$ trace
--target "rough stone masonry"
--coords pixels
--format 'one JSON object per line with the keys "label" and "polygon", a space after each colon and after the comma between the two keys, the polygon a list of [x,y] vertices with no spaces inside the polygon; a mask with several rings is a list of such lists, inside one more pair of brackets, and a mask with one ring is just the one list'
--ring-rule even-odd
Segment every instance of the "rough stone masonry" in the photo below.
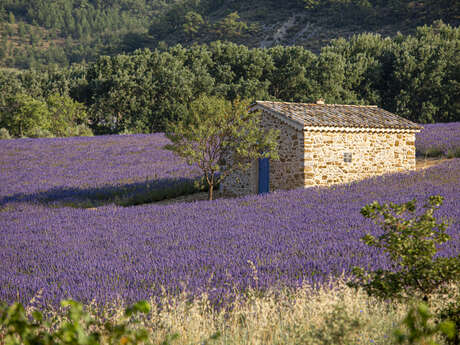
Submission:
{"label": "rough stone masonry", "polygon": [[[328,126],[327,122],[318,126],[306,125],[297,121],[295,111],[292,116],[258,107],[261,112],[261,127],[280,129],[279,144],[279,161],[270,161],[269,179],[270,183],[270,191],[282,189],[290,189],[313,186],[329,186],[335,184],[346,183],[381,174],[411,170],[415,170],[415,133],[419,131],[417,124],[400,126],[396,128],[384,124],[379,127],[375,126]],[[257,193],[258,179],[258,163],[254,162],[249,170],[235,173],[222,183],[222,188],[224,192],[236,195],[241,195]],[[365,106],[347,106],[360,111],[367,111]],[[322,106],[315,109],[314,105],[300,105],[313,107],[316,113],[327,106]],[[264,103],[285,105],[290,103],[272,102],[259,102]],[[402,124],[410,121],[403,119]],[[375,112],[376,106],[371,110]]]}

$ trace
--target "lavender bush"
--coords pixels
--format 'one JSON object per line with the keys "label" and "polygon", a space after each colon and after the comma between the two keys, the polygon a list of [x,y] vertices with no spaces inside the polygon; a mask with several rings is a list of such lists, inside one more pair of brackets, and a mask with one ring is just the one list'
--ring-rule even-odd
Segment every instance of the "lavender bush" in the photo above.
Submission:
{"label": "lavender bush", "polygon": [[[165,205],[146,205],[126,208],[110,205],[94,209],[52,208],[24,202],[4,206],[0,218],[0,300],[25,302],[42,290],[44,304],[57,304],[62,298],[73,298],[83,302],[95,300],[99,303],[106,303],[120,297],[128,303],[162,294],[162,289],[174,294],[184,290],[196,295],[206,291],[214,302],[223,303],[250,288],[263,289],[280,286],[296,287],[304,282],[320,284],[332,277],[350,273],[352,267],[389,268],[388,258],[358,240],[368,231],[375,234],[380,230],[360,215],[360,207],[373,201],[402,203],[413,198],[422,201],[429,195],[441,194],[445,197],[444,205],[435,216],[449,218],[451,222],[448,232],[453,239],[441,247],[439,254],[445,256],[459,255],[460,245],[460,160],[454,159],[432,168],[417,172],[388,175],[332,188],[312,188],[234,199]],[[2,181],[2,188],[13,189]],[[16,173],[21,179],[21,171],[16,168]],[[27,192],[27,185],[20,189]],[[21,165],[20,157],[15,157]]]}
{"label": "lavender bush", "polygon": [[149,184],[160,190],[170,183],[196,178],[198,172],[168,151],[161,149],[169,141],[161,134],[153,135],[109,136],[86,138],[3,140],[0,146],[0,300],[25,302],[42,290],[45,304],[57,304],[62,298],[74,298],[83,302],[94,300],[101,304],[121,296],[127,303],[168,292],[175,293],[185,290],[196,295],[206,290],[214,301],[224,301],[251,288],[263,289],[279,286],[295,287],[305,282],[319,284],[332,276],[348,275],[353,267],[388,268],[388,260],[358,240],[367,230],[378,231],[371,223],[363,220],[359,212],[362,206],[373,201],[402,203],[413,198],[424,201],[428,195],[442,194],[446,202],[437,215],[453,220],[449,230],[452,240],[441,248],[440,255],[451,256],[460,253],[460,160],[453,160],[425,171],[384,176],[348,185],[330,188],[314,188],[227,200],[166,205],[148,205],[126,208],[110,205],[95,209],[51,208],[35,201],[53,201],[58,207],[68,200],[102,197],[128,189],[143,190]]}
{"label": "lavender bush", "polygon": [[191,182],[199,176],[199,170],[186,164],[184,160],[162,148],[170,141],[162,134],[147,135],[111,136],[62,138],[46,139],[28,139],[4,140],[0,142],[0,205],[17,201],[42,201],[80,204],[85,201],[112,201],[119,196],[141,195],[149,190],[161,190]]}
{"label": "lavender bush", "polygon": [[455,122],[453,123],[444,123],[423,125],[423,130],[416,135],[416,146],[417,154],[421,156],[441,156],[460,157],[460,122]]}

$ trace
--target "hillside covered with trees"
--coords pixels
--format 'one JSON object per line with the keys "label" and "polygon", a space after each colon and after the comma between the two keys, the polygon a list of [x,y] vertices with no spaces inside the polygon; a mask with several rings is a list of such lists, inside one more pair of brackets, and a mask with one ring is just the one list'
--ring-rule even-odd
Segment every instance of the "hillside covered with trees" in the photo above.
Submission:
{"label": "hillside covered with trees", "polygon": [[70,63],[95,61],[100,55],[113,55],[132,52],[141,48],[165,48],[179,44],[190,47],[193,43],[208,44],[217,40],[229,41],[251,47],[270,47],[278,45],[299,45],[317,53],[334,38],[346,37],[365,32],[379,33],[385,36],[393,36],[398,32],[405,34],[414,33],[417,26],[431,25],[436,19],[455,26],[460,22],[460,6],[458,1],[444,0],[421,0],[417,1],[399,0],[386,1],[378,0],[288,0],[284,1],[266,0],[245,1],[241,0],[110,0],[1,0],[0,5],[0,66],[19,69],[38,68],[52,64],[67,67]]}
{"label": "hillside covered with trees", "polygon": [[69,68],[50,67],[45,71],[0,71],[0,128],[4,128],[13,136],[55,136],[87,134],[89,128],[96,134],[119,133],[147,133],[163,131],[168,120],[174,120],[187,111],[187,106],[201,95],[221,96],[231,100],[236,98],[312,102],[323,97],[327,103],[374,104],[420,123],[460,121],[460,29],[437,21],[433,26],[419,27],[414,35],[398,35],[393,38],[385,38],[377,34],[360,34],[348,40],[340,39],[333,41],[318,54],[298,46],[277,46],[266,49],[254,48],[221,41],[186,48],[180,45],[162,50],[140,49],[131,54],[98,57],[94,62],[73,65]]}

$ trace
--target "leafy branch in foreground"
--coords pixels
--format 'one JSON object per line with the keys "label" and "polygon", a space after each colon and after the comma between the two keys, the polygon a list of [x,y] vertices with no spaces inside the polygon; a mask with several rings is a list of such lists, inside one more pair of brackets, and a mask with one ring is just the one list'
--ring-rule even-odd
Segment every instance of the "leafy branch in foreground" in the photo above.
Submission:
{"label": "leafy branch in foreground", "polygon": [[[361,239],[369,246],[379,248],[390,256],[392,263],[391,271],[382,269],[368,272],[358,267],[354,267],[353,272],[356,279],[348,285],[355,287],[362,287],[368,294],[383,298],[400,298],[405,296],[422,297],[427,300],[429,294],[443,284],[460,279],[460,255],[456,257],[436,257],[437,251],[437,245],[447,242],[450,238],[446,231],[448,224],[444,222],[437,222],[433,214],[442,204],[443,196],[430,196],[424,207],[425,211],[420,215],[416,216],[416,199],[399,205],[392,203],[382,205],[375,201],[361,209],[361,214],[365,217],[371,219],[383,229],[383,234],[377,237],[367,234]],[[404,218],[405,214],[409,215],[408,219]]]}
{"label": "leafy branch in foreground", "polygon": [[417,306],[410,309],[407,315],[402,322],[402,326],[394,331],[394,335],[398,344],[405,344],[414,345],[418,344],[423,345],[439,345],[431,339],[438,334],[442,335],[448,339],[453,339],[455,335],[455,324],[451,321],[445,321],[435,324],[430,324],[434,316],[431,314],[427,305],[422,303]]}
{"label": "leafy branch in foreground", "polygon": [[10,306],[0,305],[0,344],[11,345],[80,345],[118,344],[125,345],[146,344],[150,343],[147,330],[141,326],[136,328],[138,322],[134,315],[140,313],[147,314],[150,310],[150,305],[144,301],[140,301],[126,309],[125,314],[121,321],[117,323],[96,321],[84,310],[81,304],[72,300],[65,300],[61,302],[63,308],[68,308],[65,321],[59,326],[55,328],[45,319],[42,313],[36,310],[32,314],[32,319],[27,316],[23,306],[17,302]]}

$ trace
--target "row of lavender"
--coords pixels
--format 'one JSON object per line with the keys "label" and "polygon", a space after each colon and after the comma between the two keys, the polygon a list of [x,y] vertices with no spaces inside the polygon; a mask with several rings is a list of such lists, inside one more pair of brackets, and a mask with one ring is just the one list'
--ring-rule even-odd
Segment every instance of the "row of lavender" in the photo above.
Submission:
{"label": "row of lavender", "polygon": [[60,203],[70,200],[101,199],[114,195],[131,194],[148,189],[163,189],[175,184],[196,179],[199,175],[198,169],[187,165],[184,160],[163,148],[170,141],[162,134],[147,135],[114,136],[38,139],[0,140],[0,205],[16,201],[54,201]]}
{"label": "row of lavender", "polygon": [[442,248],[441,255],[450,256],[460,253],[460,159],[453,159],[438,166],[423,171],[385,176],[334,188],[298,190],[244,198],[168,205],[149,205],[126,208],[114,206],[105,206],[97,209],[53,208],[36,205],[22,204],[11,210],[0,213],[0,300],[13,301],[17,299],[25,302],[42,290],[44,303],[56,303],[63,298],[71,297],[86,302],[94,299],[101,303],[114,301],[118,296],[129,302],[160,294],[163,288],[173,293],[185,290],[195,295],[205,291],[216,301],[224,301],[250,287],[264,288],[280,286],[297,286],[303,282],[320,283],[331,276],[348,275],[353,265],[375,268],[387,267],[388,259],[358,240],[367,231],[374,233],[379,230],[361,217],[359,209],[373,200],[403,202],[415,197],[420,201],[433,194],[442,194],[447,200],[436,216],[449,218],[451,222],[449,230],[452,240]]}
{"label": "row of lavender", "polygon": [[421,156],[439,156],[460,157],[460,122],[454,123],[444,123],[423,125],[423,130],[416,135],[416,146],[417,154]]}
{"label": "row of lavender", "polygon": [[[55,200],[61,202],[66,199],[85,198],[95,198],[112,193],[122,192],[126,189],[134,191],[144,189],[149,185],[153,188],[163,188],[169,184],[196,178],[199,174],[197,167],[190,167],[181,159],[163,148],[169,142],[162,133],[151,135],[107,136],[80,138],[32,139],[0,140],[0,204],[13,201],[36,200]],[[446,124],[425,125],[421,133],[417,134],[416,144],[418,153],[424,154],[430,150],[440,150],[445,154],[460,148],[460,123],[450,123]]]}
{"label": "row of lavender", "polygon": [[[168,181],[172,178],[193,178],[198,172],[161,147],[168,143],[162,134],[146,136],[110,136],[90,138],[53,139],[0,141],[0,194],[4,206],[0,210],[0,300],[12,301],[18,299],[25,302],[42,289],[45,303],[55,303],[62,298],[72,297],[85,302],[95,299],[102,303],[119,296],[130,302],[158,294],[165,288],[170,292],[185,290],[195,294],[206,291],[217,300],[245,290],[248,286],[264,288],[280,285],[295,286],[304,282],[321,283],[330,276],[348,274],[352,266],[387,267],[386,258],[362,244],[359,239],[367,230],[378,231],[359,214],[360,207],[374,200],[402,202],[414,197],[422,201],[427,195],[442,194],[447,200],[438,215],[451,219],[450,233],[454,239],[442,248],[442,255],[458,255],[460,248],[460,160],[453,160],[428,170],[382,177],[329,189],[313,189],[274,193],[267,196],[163,206],[153,205],[125,208],[112,205],[95,209],[53,208],[30,202],[48,192],[71,198],[83,190],[103,190],[106,186],[119,188],[144,181]],[[450,136],[454,143],[459,136]],[[425,129],[436,131],[436,126]]]}

